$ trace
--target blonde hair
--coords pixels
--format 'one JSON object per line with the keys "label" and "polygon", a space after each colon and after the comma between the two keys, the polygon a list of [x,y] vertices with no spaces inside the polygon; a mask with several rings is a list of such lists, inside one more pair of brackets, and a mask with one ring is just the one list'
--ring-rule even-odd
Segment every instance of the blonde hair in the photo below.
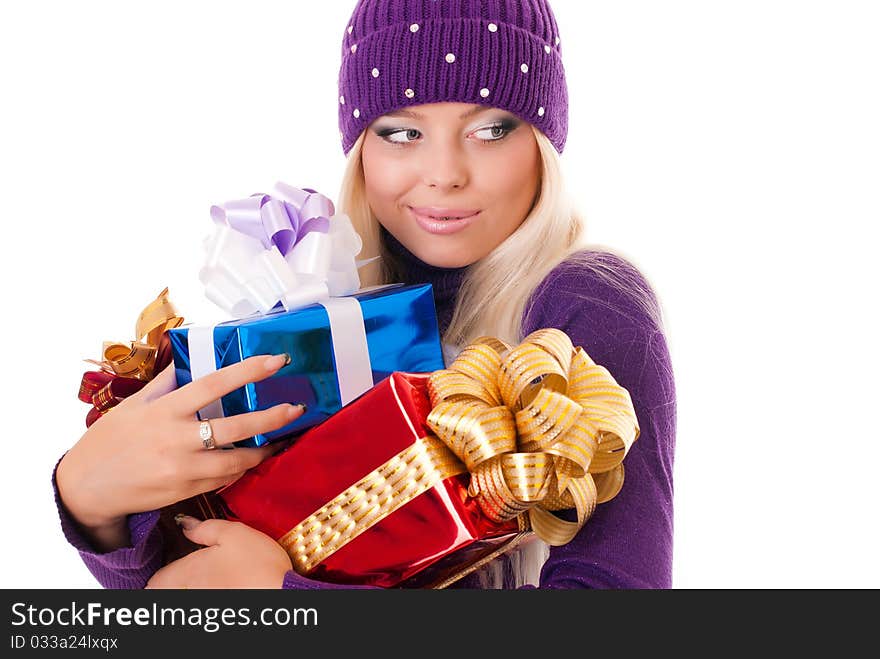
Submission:
{"label": "blonde hair", "polygon": [[[585,221],[566,192],[559,154],[546,136],[532,125],[542,160],[541,184],[535,203],[519,228],[483,259],[471,265],[464,276],[449,326],[443,335],[443,343],[462,347],[480,336],[493,336],[514,344],[522,341],[521,323],[530,297],[550,272],[564,260],[588,269],[629,296],[658,328],[662,326],[661,310],[651,288],[629,260],[605,246],[589,245],[585,242]],[[381,240],[378,220],[368,205],[361,154],[366,133],[362,133],[350,151],[338,199],[339,211],[347,214],[364,242],[359,258],[382,257],[360,270],[362,285],[367,286],[394,283],[397,266]],[[589,291],[584,292],[572,295],[586,298]]]}

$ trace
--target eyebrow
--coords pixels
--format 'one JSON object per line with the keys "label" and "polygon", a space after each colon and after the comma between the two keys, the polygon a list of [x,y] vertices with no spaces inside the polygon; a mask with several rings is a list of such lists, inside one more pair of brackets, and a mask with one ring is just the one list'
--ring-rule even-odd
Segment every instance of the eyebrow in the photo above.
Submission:
{"label": "eyebrow", "polygon": [[[406,117],[419,120],[424,119],[424,116],[414,111],[403,109],[398,110],[387,113],[383,116],[392,117]],[[489,106],[477,106],[459,116],[460,120],[466,119],[475,115],[494,109]]]}

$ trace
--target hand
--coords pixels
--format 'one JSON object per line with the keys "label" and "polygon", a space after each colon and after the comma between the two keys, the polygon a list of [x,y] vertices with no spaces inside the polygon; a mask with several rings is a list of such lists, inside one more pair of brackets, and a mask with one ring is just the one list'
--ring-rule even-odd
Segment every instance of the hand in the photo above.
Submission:
{"label": "hand", "polygon": [[269,536],[242,523],[216,519],[201,521],[189,516],[182,516],[177,521],[182,526],[184,534],[192,541],[207,546],[161,568],[147,583],[146,589],[171,588],[239,588],[254,589],[281,588],[286,573],[292,569],[291,561],[283,548]]}
{"label": "hand", "polygon": [[[177,389],[173,366],[168,367],[136,394],[127,398],[94,423],[62,459],[56,474],[59,493],[68,511],[94,538],[104,535],[99,547],[105,551],[125,544],[120,535],[126,516],[132,513],[157,509],[200,493],[215,490],[233,481],[281,448],[275,444],[257,448],[236,447],[228,450],[206,450],[200,438],[196,412],[207,404],[248,383],[261,380],[271,375],[288,362],[288,355],[252,357],[217,371]],[[266,410],[211,420],[217,447],[229,446],[237,441],[282,427],[302,415],[303,407],[281,404]]]}

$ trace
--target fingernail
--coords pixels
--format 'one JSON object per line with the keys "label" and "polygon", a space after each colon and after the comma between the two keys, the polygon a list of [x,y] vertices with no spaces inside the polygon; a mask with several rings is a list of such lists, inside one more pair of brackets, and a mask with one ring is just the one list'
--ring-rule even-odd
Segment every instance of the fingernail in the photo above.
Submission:
{"label": "fingernail", "polygon": [[265,360],[264,365],[268,371],[274,371],[290,363],[290,356],[286,353],[281,353],[283,354],[274,355]]}
{"label": "fingernail", "polygon": [[182,527],[186,530],[191,530],[197,526],[200,522],[199,520],[193,517],[180,513],[175,515],[174,519],[175,523]]}
{"label": "fingernail", "polygon": [[307,412],[308,408],[306,403],[302,402],[301,403],[297,403],[296,406],[302,408],[302,413],[304,414]]}
{"label": "fingernail", "polygon": [[[306,407],[305,405],[300,403],[301,404],[288,404],[288,415],[291,420],[298,417],[305,413]],[[302,410],[299,409],[302,408]]]}

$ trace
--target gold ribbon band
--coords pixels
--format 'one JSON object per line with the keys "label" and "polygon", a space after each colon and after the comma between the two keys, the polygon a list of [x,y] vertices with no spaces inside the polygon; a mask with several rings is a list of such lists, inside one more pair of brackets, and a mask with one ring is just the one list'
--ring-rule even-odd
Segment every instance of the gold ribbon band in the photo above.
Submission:
{"label": "gold ribbon band", "polygon": [[292,559],[294,568],[301,573],[307,573],[340,548],[383,519],[444,479],[464,472],[465,468],[439,439],[430,435],[420,439],[354,484],[300,523],[278,540]]}

